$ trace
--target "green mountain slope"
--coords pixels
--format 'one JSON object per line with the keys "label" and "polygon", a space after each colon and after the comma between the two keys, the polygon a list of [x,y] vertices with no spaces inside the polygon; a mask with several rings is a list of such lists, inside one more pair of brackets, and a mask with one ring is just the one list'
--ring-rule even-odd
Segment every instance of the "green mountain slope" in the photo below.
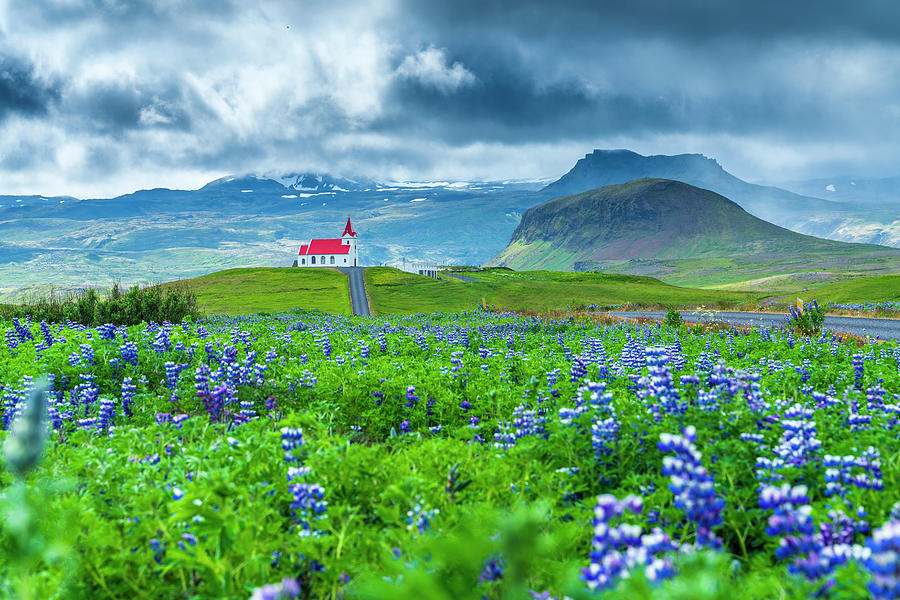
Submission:
{"label": "green mountain slope", "polygon": [[556,198],[526,211],[507,248],[486,264],[522,269],[586,270],[592,268],[657,276],[666,281],[679,284],[708,285],[766,275],[834,267],[889,272],[900,271],[900,250],[865,244],[852,244],[817,238],[796,233],[754,217],[730,200],[716,193],[680,182],[666,179],[640,179],[623,184],[612,185],[571,196]]}

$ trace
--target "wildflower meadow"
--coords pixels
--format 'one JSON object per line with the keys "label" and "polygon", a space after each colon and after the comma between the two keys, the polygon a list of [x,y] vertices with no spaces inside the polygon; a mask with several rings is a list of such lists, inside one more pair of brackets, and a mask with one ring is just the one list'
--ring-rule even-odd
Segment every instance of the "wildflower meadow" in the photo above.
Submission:
{"label": "wildflower meadow", "polygon": [[492,312],[359,318],[300,311],[122,326],[6,320],[0,358],[0,389],[6,456],[0,475],[0,593],[14,598],[808,598],[900,598],[900,349],[896,343],[839,338],[827,331],[805,336],[787,326],[747,330],[667,324],[603,323],[587,318],[558,319]]}

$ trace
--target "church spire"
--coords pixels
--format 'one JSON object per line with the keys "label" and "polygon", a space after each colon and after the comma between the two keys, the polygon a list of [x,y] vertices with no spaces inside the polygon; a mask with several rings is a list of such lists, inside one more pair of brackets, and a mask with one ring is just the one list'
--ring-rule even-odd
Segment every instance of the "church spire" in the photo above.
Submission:
{"label": "church spire", "polygon": [[356,232],[354,231],[349,217],[348,217],[347,221],[342,237],[349,235],[353,237],[356,237]]}

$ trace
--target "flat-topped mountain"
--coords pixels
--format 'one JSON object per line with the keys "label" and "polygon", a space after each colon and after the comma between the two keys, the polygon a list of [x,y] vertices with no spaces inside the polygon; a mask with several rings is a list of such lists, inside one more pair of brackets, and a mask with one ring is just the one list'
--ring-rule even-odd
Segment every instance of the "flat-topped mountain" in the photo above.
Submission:
{"label": "flat-topped mountain", "polygon": [[707,259],[727,257],[793,257],[800,262],[821,256],[838,257],[865,254],[900,260],[900,250],[865,244],[854,244],[822,239],[793,232],[753,216],[729,199],[712,191],[669,179],[645,178],[623,184],[611,185],[579,194],[552,199],[526,211],[507,248],[487,264],[523,269],[547,268],[568,270],[600,261],[633,261],[641,259]]}
{"label": "flat-topped mountain", "polygon": [[[751,184],[727,172],[716,160],[700,154],[656,155],[645,156],[628,150],[595,150],[582,158],[561,178],[545,187],[541,192],[558,196],[576,194],[589,190],[646,177],[672,179],[716,192],[732,200],[753,215],[791,230],[815,236],[846,241],[900,246],[900,227],[895,206],[864,204],[837,194],[816,194],[802,195],[776,187]],[[805,194],[807,188],[797,189]]]}

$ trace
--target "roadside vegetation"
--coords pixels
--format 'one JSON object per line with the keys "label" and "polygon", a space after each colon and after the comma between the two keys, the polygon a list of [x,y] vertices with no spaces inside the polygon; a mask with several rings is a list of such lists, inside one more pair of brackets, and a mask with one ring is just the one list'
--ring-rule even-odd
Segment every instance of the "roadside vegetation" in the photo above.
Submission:
{"label": "roadside vegetation", "polygon": [[64,296],[49,295],[36,298],[22,305],[3,305],[0,310],[8,318],[29,318],[33,321],[62,322],[68,321],[90,326],[110,323],[114,325],[136,325],[142,322],[164,322],[179,323],[187,319],[196,319],[201,316],[195,292],[183,286],[173,285],[163,288],[158,286],[143,288],[135,286],[124,292],[115,284],[107,294],[102,294],[93,289]]}

